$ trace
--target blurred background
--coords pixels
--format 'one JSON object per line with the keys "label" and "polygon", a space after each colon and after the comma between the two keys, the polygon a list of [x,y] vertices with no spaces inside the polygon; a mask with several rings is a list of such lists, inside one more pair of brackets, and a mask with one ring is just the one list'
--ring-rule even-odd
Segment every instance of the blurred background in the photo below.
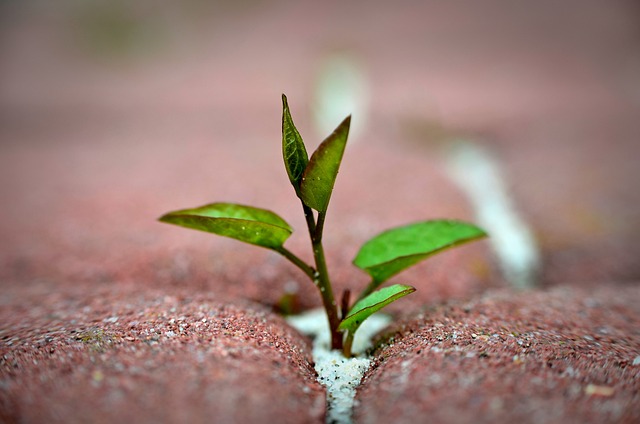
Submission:
{"label": "blurred background", "polygon": [[[528,283],[639,281],[639,161],[640,141],[640,4],[635,0],[449,1],[351,1],[59,0],[3,0],[0,4],[0,273],[6,294],[25,286],[46,290],[70,284],[124,282],[210,287],[211,274],[230,281],[253,278],[282,286],[282,281],[301,279],[294,271],[284,275],[279,261],[263,251],[256,254],[259,276],[246,271],[248,247],[157,224],[154,219],[166,211],[224,199],[274,209],[299,229],[305,226],[280,161],[280,93],[287,93],[296,123],[311,149],[349,113],[354,115],[354,129],[332,205],[333,252],[339,270],[351,260],[359,243],[383,228],[426,217],[479,218],[486,198],[457,178],[482,161],[500,184],[481,183],[479,190],[514,215],[496,221],[516,223],[494,231],[525,235],[496,249],[505,257],[520,244],[536,244],[528,254]],[[426,293],[434,298],[468,293],[464,287],[496,284],[494,269],[483,269],[480,261],[465,260],[459,276]],[[273,296],[260,287],[238,290],[257,298]],[[307,248],[305,238],[292,237],[293,248]],[[470,162],[458,161],[466,152],[477,152]],[[344,280],[355,278],[349,271],[337,271]],[[457,156],[452,146],[463,146],[463,155]],[[454,256],[442,263],[455,268]],[[470,271],[477,284],[465,282]]]}

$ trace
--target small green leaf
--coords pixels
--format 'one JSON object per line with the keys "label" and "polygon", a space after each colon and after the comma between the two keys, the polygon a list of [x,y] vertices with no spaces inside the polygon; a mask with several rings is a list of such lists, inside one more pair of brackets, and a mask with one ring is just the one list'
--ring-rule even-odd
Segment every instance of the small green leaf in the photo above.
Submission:
{"label": "small green leaf", "polygon": [[318,148],[312,155],[302,176],[302,180],[300,186],[300,196],[303,202],[308,206],[320,212],[326,212],[331,195],[339,169],[348,137],[351,117],[349,116],[338,126],[334,132],[321,143]]}
{"label": "small green leaf", "polygon": [[376,286],[403,270],[439,252],[455,246],[487,236],[483,230],[471,224],[459,221],[449,220],[433,220],[431,221],[420,222],[388,230],[367,241],[361,248],[353,262],[357,266],[372,276]]}
{"label": "small green leaf", "polygon": [[293,231],[289,224],[273,212],[264,209],[229,203],[214,203],[196,208],[180,210],[168,213],[161,217],[160,221],[198,230],[204,231],[236,239],[248,243],[272,249],[280,248]]}
{"label": "small green leaf", "polygon": [[341,332],[346,330],[353,334],[358,328],[369,316],[378,311],[387,305],[417,290],[410,286],[396,284],[379,290],[370,294],[363,299],[357,302],[351,309],[348,315],[343,319],[338,328]]}
{"label": "small green leaf", "polygon": [[302,176],[308,162],[308,155],[302,138],[295,126],[290,112],[286,96],[282,94],[283,109],[282,120],[282,142],[283,156],[287,173],[292,184],[297,192],[299,187]]}

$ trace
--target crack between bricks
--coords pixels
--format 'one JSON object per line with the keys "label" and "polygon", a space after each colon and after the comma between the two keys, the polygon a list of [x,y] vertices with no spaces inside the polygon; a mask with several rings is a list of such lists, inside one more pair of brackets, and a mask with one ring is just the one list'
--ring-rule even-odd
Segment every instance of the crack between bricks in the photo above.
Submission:
{"label": "crack between bricks", "polygon": [[352,424],[352,419],[355,403],[355,397],[363,376],[371,364],[371,359],[365,355],[365,351],[372,346],[371,339],[391,322],[390,317],[384,314],[374,314],[365,321],[356,333],[353,346],[354,358],[345,358],[340,350],[330,350],[330,330],[324,309],[316,309],[297,316],[287,317],[288,323],[302,333],[313,338],[313,358],[318,376],[318,382],[326,388],[326,424]]}

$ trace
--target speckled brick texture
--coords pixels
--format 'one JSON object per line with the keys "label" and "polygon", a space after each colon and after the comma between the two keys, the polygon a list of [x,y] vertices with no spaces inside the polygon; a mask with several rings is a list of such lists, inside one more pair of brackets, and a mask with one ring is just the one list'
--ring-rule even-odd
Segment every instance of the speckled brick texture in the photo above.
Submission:
{"label": "speckled brick texture", "polygon": [[303,216],[280,160],[280,93],[287,93],[296,122],[311,150],[323,137],[313,130],[314,82],[328,57],[340,51],[359,63],[369,89],[367,113],[354,111],[353,120],[366,123],[348,145],[329,210],[325,234],[327,258],[338,290],[363,287],[367,277],[349,264],[361,243],[384,228],[426,218],[475,219],[470,203],[450,179],[434,133],[414,131],[431,123],[484,145],[498,158],[514,203],[538,239],[542,256],[541,288],[526,293],[509,292],[486,240],[447,252],[396,277],[394,282],[416,285],[418,291],[389,308],[401,321],[384,334],[359,394],[354,422],[630,423],[639,421],[640,329],[639,169],[634,158],[640,157],[638,5],[634,1],[548,0],[527,3],[496,0],[481,2],[230,2],[156,2],[152,9],[142,0],[110,3],[137,29],[118,39],[132,43],[106,53],[93,30],[112,21],[94,20],[103,2],[80,7],[77,2],[3,2],[0,11],[0,423],[120,423],[125,422],[322,423],[325,416],[325,391],[315,380],[309,340],[296,333],[273,310],[285,292],[295,293],[294,309],[303,310],[320,304],[315,289],[299,271],[274,253],[222,238],[157,223],[156,218],[170,210],[224,200],[273,209],[297,229],[287,247],[310,260]]}
{"label": "speckled brick texture", "polygon": [[356,423],[413,423],[419,417],[426,417],[433,423],[501,423],[516,422],[539,423],[633,423],[640,419],[640,317],[638,313],[640,290],[636,285],[605,286],[586,289],[559,287],[546,291],[516,294],[503,291],[491,292],[467,302],[452,302],[428,308],[414,317],[396,324],[380,339],[374,362],[358,392],[359,406],[356,410]]}
{"label": "speckled brick texture", "polygon": [[87,299],[85,289],[52,294],[35,293],[26,299],[23,292],[20,304],[4,305],[0,317],[3,323],[0,368],[0,418],[5,422],[42,423],[188,422],[193,423],[223,422],[256,423],[266,420],[287,423],[316,423],[322,421],[324,414],[324,391],[317,381],[310,354],[309,343],[266,308],[242,301],[230,301],[222,296],[174,294],[150,290],[115,294],[107,290],[97,290]]}

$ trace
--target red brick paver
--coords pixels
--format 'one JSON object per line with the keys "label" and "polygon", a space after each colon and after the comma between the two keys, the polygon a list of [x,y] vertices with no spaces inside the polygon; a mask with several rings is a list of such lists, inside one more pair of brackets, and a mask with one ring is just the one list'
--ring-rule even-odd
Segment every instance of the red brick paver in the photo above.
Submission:
{"label": "red brick paver", "polygon": [[370,90],[369,116],[353,115],[368,123],[347,150],[332,202],[326,229],[327,256],[338,288],[359,288],[367,279],[349,263],[361,242],[386,227],[429,217],[474,218],[468,202],[446,175],[440,155],[409,143],[411,124],[433,121],[485,143],[501,160],[516,203],[541,242],[546,290],[519,294],[489,291],[504,287],[485,241],[449,252],[397,277],[397,281],[416,285],[419,291],[391,308],[405,317],[392,345],[380,349],[360,394],[356,417],[360,422],[512,422],[631,422],[637,418],[638,294],[638,166],[638,59],[637,6],[634,2],[544,1],[527,4],[498,0],[483,2],[279,2],[186,8],[167,2],[150,13],[143,2],[117,3],[138,25],[124,51],[105,53],[92,37],[105,28],[91,8],[3,5],[0,20],[0,420],[11,422],[196,422],[218,417],[221,422],[321,422],[324,415],[323,390],[314,380],[308,343],[269,310],[287,290],[297,290],[299,309],[319,304],[315,291],[300,273],[275,254],[228,240],[156,223],[155,218],[168,210],[222,200],[271,208],[297,228],[288,246],[310,258],[300,207],[282,169],[279,147],[280,92],[286,92],[300,128],[311,146],[319,141],[312,129],[313,79],[329,52],[345,51],[361,62]]}
{"label": "red brick paver", "polygon": [[51,294],[37,293],[29,298],[19,292],[21,303],[4,304],[1,315],[0,418],[3,422],[39,423],[190,422],[257,422],[320,423],[324,414],[324,391],[315,378],[308,341],[286,326],[282,319],[263,307],[251,303],[225,300],[224,296],[183,294],[172,295],[154,290],[122,292],[99,289],[88,299],[84,289]]}
{"label": "red brick paver", "polygon": [[491,292],[467,302],[453,302],[429,308],[415,318],[395,325],[386,335],[384,344],[374,353],[375,361],[358,392],[359,405],[356,410],[356,423],[416,422],[417,417],[427,417],[430,423],[483,423],[534,422],[555,423],[575,422],[590,423],[615,422],[633,423],[640,419],[640,340],[638,306],[640,291],[635,285],[603,286],[585,290],[561,286],[548,291],[516,294],[504,292]]}

